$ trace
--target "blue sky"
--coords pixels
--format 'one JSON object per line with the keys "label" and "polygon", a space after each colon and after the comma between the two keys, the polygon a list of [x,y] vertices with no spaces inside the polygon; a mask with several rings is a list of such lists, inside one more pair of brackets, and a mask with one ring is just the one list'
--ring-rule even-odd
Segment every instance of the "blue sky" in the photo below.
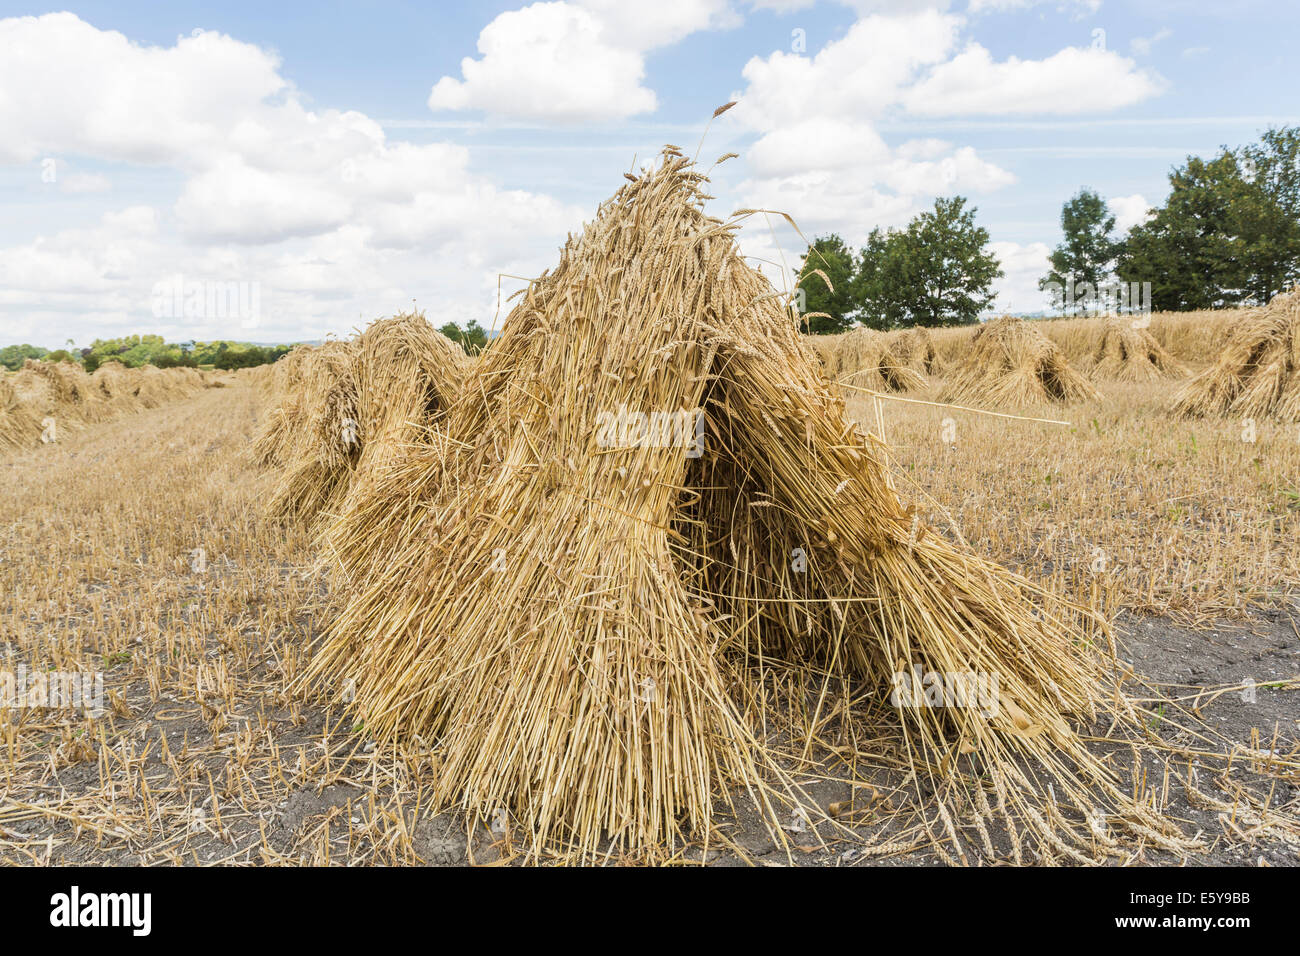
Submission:
{"label": "blue sky", "polygon": [[[873,226],[898,226],[941,194],[970,196],[1008,274],[999,286],[998,308],[1026,312],[1044,304],[1033,285],[1058,234],[1060,204],[1084,184],[1102,192],[1126,226],[1165,196],[1167,171],[1187,155],[1250,142],[1267,126],[1300,123],[1300,70],[1289,48],[1300,22],[1300,4],[1254,0],[1230,5],[1169,0],[959,0],[941,4],[894,0],[695,0],[632,4],[601,0],[560,0],[541,4],[75,4],[62,8],[0,3],[0,341],[51,345],[142,330],[176,339],[235,337],[266,341],[339,333],[416,301],[435,320],[492,322],[499,274],[533,275],[553,262],[559,246],[634,167],[669,142],[694,150],[713,108],[737,96],[741,102],[711,128],[700,156],[741,155],[714,171],[715,214],[757,204],[790,212],[808,236],[835,230],[857,244]],[[240,283],[257,291],[256,316],[159,310],[159,290],[174,281],[201,289]],[[796,261],[802,244],[789,227],[755,220],[741,240],[757,261]]]}

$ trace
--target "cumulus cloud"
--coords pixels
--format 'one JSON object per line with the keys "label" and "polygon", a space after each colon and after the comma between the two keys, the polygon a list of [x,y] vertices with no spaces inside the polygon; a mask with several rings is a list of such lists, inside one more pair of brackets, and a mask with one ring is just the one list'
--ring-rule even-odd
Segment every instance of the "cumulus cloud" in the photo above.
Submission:
{"label": "cumulus cloud", "polygon": [[1020,313],[1046,311],[1050,305],[1047,294],[1037,288],[1037,283],[1049,270],[1050,264],[1048,258],[1051,250],[1045,242],[1023,244],[999,241],[990,243],[990,249],[1000,263],[1005,276],[994,282],[995,300],[991,308],[997,312]]}
{"label": "cumulus cloud", "polygon": [[1152,208],[1151,204],[1141,194],[1134,194],[1129,196],[1114,197],[1108,200],[1108,206],[1111,212],[1116,218],[1116,228],[1121,232],[1125,232],[1144,221]]}
{"label": "cumulus cloud", "polygon": [[[318,330],[404,306],[418,294],[436,317],[484,320],[497,271],[539,271],[564,233],[581,222],[581,212],[546,195],[502,188],[473,170],[467,149],[453,144],[391,142],[377,122],[358,112],[308,109],[281,74],[275,54],[217,33],[181,37],[170,47],[141,46],[117,32],[99,30],[69,13],[0,20],[0,89],[40,89],[41,96],[0,97],[0,163],[26,163],[66,155],[91,158],[102,164],[156,165],[177,171],[177,192],[154,208],[112,211],[93,226],[65,230],[0,249],[0,314],[9,322],[46,321],[51,313],[91,316],[120,330],[138,331],[150,324],[149,297],[153,285],[173,272],[218,281],[259,282],[265,302],[280,303],[280,334],[296,334],[300,320]],[[70,173],[61,157],[54,165],[60,187],[69,190],[103,190],[110,178],[102,173]]]}
{"label": "cumulus cloud", "polygon": [[784,14],[808,8],[815,4],[817,0],[751,0],[750,7],[756,10],[769,10],[778,14]]}
{"label": "cumulus cloud", "polygon": [[747,153],[749,178],[737,186],[745,205],[796,211],[801,224],[812,233],[826,228],[837,228],[856,242],[875,226],[901,226],[930,196],[950,190],[982,191],[1008,185],[1014,178],[968,148],[956,149],[950,143],[935,139],[911,140],[891,147],[876,130],[877,121],[900,102],[927,69],[943,62],[957,44],[962,18],[931,9],[912,14],[871,16],[857,21],[845,34],[810,57],[781,52],[751,59],[742,70],[748,85],[736,95],[739,100],[730,123],[759,134]]}
{"label": "cumulus cloud", "polygon": [[112,181],[103,174],[80,171],[66,160],[59,157],[47,156],[40,159],[40,176],[42,182],[55,186],[59,191],[70,194],[85,194],[105,192],[112,188]]}
{"label": "cumulus cloud", "polygon": [[611,121],[653,111],[657,105],[656,94],[644,85],[646,51],[676,42],[695,31],[736,25],[740,16],[723,0],[659,0],[653,3],[629,3],[624,0],[555,0],[500,14],[483,29],[476,44],[481,57],[461,60],[461,79],[445,75],[434,85],[427,102],[433,111],[474,110],[509,119],[558,124]]}
{"label": "cumulus cloud", "polygon": [[522,10],[503,13],[484,28],[478,42],[481,59],[466,58],[461,62],[462,80],[444,75],[433,88],[427,103],[432,110],[481,110],[497,116],[561,122],[599,122],[652,111],[656,105],[655,92],[641,85],[645,70],[643,57],[634,49],[615,46],[604,40],[600,23],[590,12],[566,2],[534,4]]}
{"label": "cumulus cloud", "polygon": [[0,89],[33,91],[33,95],[0,96],[0,161],[27,162],[47,152],[71,152],[139,163],[184,165],[208,151],[224,149],[237,122],[248,116],[249,107],[288,90],[275,57],[257,47],[214,32],[180,37],[173,47],[145,47],[133,43],[117,31],[101,31],[68,12],[0,20]]}
{"label": "cumulus cloud", "polygon": [[951,115],[1071,114],[1113,110],[1157,94],[1162,81],[1117,54],[1103,50],[1066,48],[1041,60],[996,59],[981,45],[963,42],[967,18],[931,4],[892,3],[861,5],[889,11],[865,16],[811,57],[781,51],[749,60],[742,72],[747,85],[734,95],[740,102],[728,117],[731,125],[758,135],[746,154],[750,177],[738,186],[744,205],[794,210],[810,231],[836,229],[858,242],[871,228],[900,226],[938,194],[987,193],[1014,184],[1015,176],[970,148],[930,137],[890,144],[879,134],[880,121],[900,116],[931,117]]}
{"label": "cumulus cloud", "polygon": [[[890,158],[890,150],[882,138],[868,124],[850,124],[831,117],[811,117],[780,126],[763,135],[748,152],[747,161],[754,172],[764,176],[784,176],[800,173],[813,164],[821,170],[844,170],[865,164],[882,164]],[[815,147],[815,158],[810,154]]]}
{"label": "cumulus cloud", "polygon": [[767,130],[815,115],[840,119],[876,117],[899,100],[900,92],[917,77],[922,67],[942,62],[955,44],[962,22],[960,18],[927,10],[917,15],[897,17],[874,16],[856,21],[843,37],[828,44],[812,57],[779,51],[749,60],[741,72],[748,86],[739,94],[740,102],[730,115],[747,126]]}
{"label": "cumulus cloud", "polygon": [[973,43],[954,58],[936,67],[925,79],[908,91],[905,101],[910,112],[928,116],[959,115],[1068,114],[1115,110],[1154,96],[1162,90],[1164,84],[1153,72],[1137,69],[1133,61],[1108,50],[1093,48],[1066,48],[1043,60],[1024,60],[1014,57],[996,63],[987,49]]}
{"label": "cumulus cloud", "polygon": [[191,238],[214,241],[274,242],[288,238],[315,235],[337,228],[347,221],[352,206],[337,188],[304,174],[265,169],[251,164],[242,156],[230,155],[188,180],[175,208],[182,227]]}
{"label": "cumulus cloud", "polygon": [[695,32],[716,29],[729,29],[740,25],[743,17],[725,0],[657,0],[653,2],[631,3],[626,0],[575,0],[577,5],[591,12],[601,25],[602,35],[607,42],[628,48],[645,51],[675,43]]}
{"label": "cumulus cloud", "polygon": [[61,344],[69,336],[85,346],[94,338],[143,330],[139,321],[149,315],[148,287],[141,287],[142,276],[152,275],[165,245],[158,243],[158,211],[149,206],[131,206],[102,216],[96,221],[0,250],[0,343],[27,342],[50,345]]}

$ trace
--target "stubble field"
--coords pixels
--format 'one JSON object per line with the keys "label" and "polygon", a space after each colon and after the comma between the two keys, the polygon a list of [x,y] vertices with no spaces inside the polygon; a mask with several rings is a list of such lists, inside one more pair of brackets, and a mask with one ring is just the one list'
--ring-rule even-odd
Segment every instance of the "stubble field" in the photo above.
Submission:
{"label": "stubble field", "polygon": [[[318,697],[299,679],[335,600],[308,533],[264,514],[274,477],[255,466],[249,449],[268,400],[243,374],[234,383],[0,457],[0,666],[10,671],[102,671],[108,706],[99,718],[31,709],[0,710],[0,863],[505,863],[540,858],[509,824],[429,809],[440,758],[436,744],[395,748],[374,742],[352,715]],[[1300,427],[1261,421],[1249,437],[1233,419],[1175,420],[1164,411],[1178,383],[1105,384],[1102,402],[1016,410],[1015,415],[1067,422],[1053,425],[934,406],[942,378],[898,400],[852,395],[849,412],[888,441],[891,480],[937,529],[1105,614],[1116,624],[1115,683],[1144,707],[1151,752],[1124,748],[1097,726],[1088,741],[1122,780],[1201,843],[1187,862],[1300,863],[1300,705]],[[933,838],[933,809],[898,760],[897,741],[862,739],[874,725],[805,701],[805,688],[783,687],[784,713],[767,726],[771,745],[821,811],[787,827],[788,846],[773,840],[740,798],[710,834],[652,857],[612,855],[611,862],[809,863],[955,862]],[[1175,862],[1183,855],[1137,845],[1130,862]],[[1014,852],[997,833],[977,836],[996,861]]]}

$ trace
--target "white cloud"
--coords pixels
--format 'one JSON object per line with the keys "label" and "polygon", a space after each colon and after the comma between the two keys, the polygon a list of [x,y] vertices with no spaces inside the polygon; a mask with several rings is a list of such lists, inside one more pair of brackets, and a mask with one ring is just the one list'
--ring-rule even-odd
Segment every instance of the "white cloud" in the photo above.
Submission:
{"label": "white cloud", "polygon": [[[40,90],[40,96],[0,96],[0,165],[56,157],[61,190],[102,191],[122,181],[118,167],[145,164],[165,169],[147,203],[107,211],[89,225],[0,241],[0,341],[154,330],[173,339],[238,335],[258,339],[320,336],[419,301],[434,320],[491,320],[498,271],[533,275],[553,259],[555,246],[584,212],[536,192],[508,189],[477,172],[468,150],[455,144],[394,142],[372,118],[357,112],[308,108],[272,52],[219,33],[181,36],[172,46],[146,46],[66,14],[0,20],[0,90]],[[1042,60],[995,60],[979,45],[961,45],[967,21],[941,4],[864,0],[849,4],[866,16],[811,57],[782,52],[752,58],[744,67],[740,104],[715,124],[714,137],[735,137],[745,160],[720,171],[714,191],[747,205],[789,210],[808,234],[834,228],[856,245],[873,226],[899,226],[940,194],[985,194],[1014,182],[1013,175],[968,146],[936,138],[886,139],[880,121],[910,114],[1050,112],[1110,109],[1152,94],[1158,79],[1113,53],[1066,50]],[[734,26],[738,8],[801,9],[801,0],[617,3],[612,0],[559,0],[500,15],[481,31],[478,57],[464,61],[460,78],[443,77],[430,95],[430,105],[547,122],[611,121],[653,110],[657,100],[645,81],[645,53],[696,32]],[[149,309],[153,284],[174,274],[214,281],[256,281],[262,290],[264,321],[254,334],[217,321],[154,320]],[[998,243],[1009,276],[1000,288],[1016,311],[1043,307],[1034,284],[1045,269],[1046,246]],[[745,249],[778,260],[800,245],[778,222],[778,240],[758,220],[742,234]],[[1142,196],[1112,200],[1117,216],[1133,216]],[[77,199],[105,210],[109,197]]]}
{"label": "white cloud", "polygon": [[897,15],[933,11],[942,12],[948,10],[952,5],[951,0],[840,0],[840,2],[854,10],[860,16],[867,16],[876,14]]}
{"label": "white cloud", "polygon": [[980,158],[974,150],[935,139],[914,139],[891,147],[875,129],[876,120],[902,103],[908,90],[931,68],[943,62],[955,49],[963,22],[962,18],[931,9],[899,16],[870,16],[855,23],[842,38],[827,44],[813,58],[780,52],[751,59],[742,70],[749,86],[740,93],[731,123],[760,134],[746,154],[750,178],[737,186],[744,205],[791,210],[807,233],[832,228],[841,231],[850,242],[859,242],[874,226],[900,226],[938,194],[949,192],[980,192],[1000,188],[1015,180],[1008,172]]}
{"label": "white cloud", "polygon": [[1011,173],[979,157],[972,147],[960,147],[948,154],[937,158],[922,160],[909,159],[903,154],[909,144],[904,144],[898,157],[890,164],[883,181],[898,192],[914,195],[938,194],[964,190],[988,192],[1013,184],[1016,180]]}
{"label": "white cloud", "polygon": [[53,184],[62,192],[70,194],[89,194],[109,191],[112,187],[111,179],[102,174],[77,171],[73,165],[62,157],[46,157],[40,159],[41,181]]}
{"label": "white cloud", "polygon": [[278,73],[278,60],[259,48],[216,33],[180,37],[175,46],[166,48],[138,46],[116,31],[101,31],[68,12],[0,20],[0,89],[32,93],[0,97],[0,162],[30,161],[47,152],[78,153],[140,163],[187,163],[209,151],[225,149],[237,119],[246,117],[249,107],[288,90],[288,84]]}
{"label": "white cloud", "polygon": [[566,123],[606,121],[655,110],[657,100],[653,91],[641,85],[644,74],[644,59],[636,50],[612,46],[603,39],[599,22],[587,11],[566,2],[541,3],[500,15],[483,30],[477,43],[482,59],[465,58],[461,64],[463,81],[444,76],[433,88],[427,103],[432,110],[482,110],[497,116]]}
{"label": "white cloud", "polygon": [[106,213],[102,218],[103,225],[122,237],[147,237],[155,235],[159,229],[159,212],[151,206],[138,205]]}
{"label": "white cloud", "polygon": [[813,116],[871,119],[899,100],[900,91],[915,79],[922,67],[942,62],[954,45],[961,25],[960,18],[929,11],[906,17],[873,16],[857,21],[841,38],[826,45],[813,58],[778,51],[765,58],[753,57],[741,71],[748,84],[732,114],[735,120],[756,129],[772,129]]}
{"label": "white cloud", "polygon": [[[413,298],[435,324],[474,318],[486,325],[493,315],[497,272],[537,274],[554,253],[527,237],[548,232],[541,227],[511,238],[499,224],[494,232],[455,230],[455,239],[414,246],[379,248],[369,227],[349,225],[319,236],[268,245],[191,245],[178,241],[157,210],[139,207],[108,214],[92,226],[61,231],[0,250],[0,341],[55,342],[71,335],[79,341],[131,332],[153,332],[174,340],[238,337],[260,341],[322,337],[327,331],[341,334],[376,317],[411,307]],[[157,317],[153,312],[154,287],[179,275],[187,281],[255,284],[262,304],[255,326],[243,327],[239,316]]]}
{"label": "white cloud", "polygon": [[1159,93],[1165,85],[1159,77],[1111,51],[1094,48],[1066,48],[1043,60],[1024,60],[1014,57],[996,63],[987,49],[973,43],[954,58],[940,65],[906,94],[906,105],[913,113],[930,116],[953,115],[1072,114],[1113,110],[1136,103]]}
{"label": "white cloud", "polygon": [[1050,264],[1048,258],[1051,250],[1046,243],[1038,242],[1021,245],[1013,242],[990,242],[990,249],[1000,263],[1004,276],[993,284],[996,298],[991,307],[992,311],[1007,313],[1037,312],[1047,310],[1050,304],[1047,295],[1037,287],[1037,283],[1049,270]]}
{"label": "white cloud", "polygon": [[260,285],[265,311],[262,338],[341,330],[419,299],[440,320],[488,319],[497,271],[536,273],[552,258],[554,246],[581,221],[581,212],[542,194],[501,188],[472,169],[469,152],[459,145],[390,142],[377,122],[358,112],[306,109],[270,52],[219,34],[181,37],[171,48],[142,46],[113,31],[101,31],[67,13],[0,21],[0,90],[40,89],[41,96],[0,96],[0,164],[55,157],[56,181],[66,189],[99,189],[109,184],[104,173],[67,173],[69,155],[108,164],[157,165],[177,170],[152,206],[111,211],[92,226],[62,230],[0,249],[0,317],[9,340],[12,326],[79,330],[96,321],[100,335],[147,330],[190,337],[248,334],[221,322],[158,322],[149,309],[153,284],[175,273],[207,281],[244,281]]}
{"label": "white cloud", "polygon": [[629,3],[623,0],[555,0],[500,14],[483,29],[476,44],[481,57],[461,60],[461,79],[445,76],[437,81],[427,101],[431,110],[481,110],[495,117],[546,123],[569,124],[606,122],[653,111],[658,104],[654,91],[644,86],[646,51],[675,42],[696,31],[734,26],[740,19],[725,0],[658,0],[652,3]]}
{"label": "white cloud", "polygon": [[629,2],[625,0],[573,0],[576,4],[590,12],[600,24],[603,40],[621,47],[645,51],[672,44],[697,31],[734,28],[742,22],[742,16],[725,0],[655,0],[651,2]]}
{"label": "white cloud", "polygon": [[[998,62],[978,43],[961,44],[966,18],[931,6],[908,3],[862,4],[891,12],[865,16],[811,57],[780,51],[751,59],[742,70],[747,86],[732,97],[740,99],[727,123],[759,135],[745,154],[750,177],[737,187],[744,205],[792,210],[810,232],[834,228],[856,243],[874,226],[899,226],[941,194],[985,193],[1011,185],[1016,177],[971,149],[933,138],[890,144],[878,132],[879,121],[901,114],[929,116],[1041,113],[1062,115],[1112,110],[1157,94],[1162,81],[1117,54],[1100,49],[1067,48],[1038,61],[1012,57]],[[1028,5],[984,4],[982,10]]]}
{"label": "white cloud", "polygon": [[814,5],[817,0],[750,0],[750,8],[757,10],[769,10],[778,14],[785,14],[805,9]]}
{"label": "white cloud", "polygon": [[[763,176],[780,176],[794,174],[808,169],[811,161],[821,170],[843,170],[866,165],[880,164],[889,160],[890,152],[883,139],[868,124],[853,124],[829,117],[813,117],[779,127],[761,137],[748,152],[746,158],[751,171]],[[810,148],[815,143],[815,161],[810,156]]]}
{"label": "white cloud", "polygon": [[148,305],[131,276],[149,268],[157,258],[156,211],[148,207],[131,207],[105,216],[96,224],[39,237],[23,245],[0,250],[0,316],[5,330],[0,342],[62,343],[67,336],[86,341],[106,333],[101,330],[116,318],[147,310]]}
{"label": "white cloud", "polygon": [[1106,202],[1111,212],[1116,218],[1116,228],[1121,232],[1125,232],[1144,221],[1151,210],[1151,205],[1140,193],[1127,196],[1113,197]]}
{"label": "white cloud", "polygon": [[264,169],[251,165],[241,156],[231,155],[189,180],[175,207],[183,230],[193,239],[222,242],[274,242],[289,238],[314,235],[336,229],[347,221],[352,208],[341,189],[307,176]]}

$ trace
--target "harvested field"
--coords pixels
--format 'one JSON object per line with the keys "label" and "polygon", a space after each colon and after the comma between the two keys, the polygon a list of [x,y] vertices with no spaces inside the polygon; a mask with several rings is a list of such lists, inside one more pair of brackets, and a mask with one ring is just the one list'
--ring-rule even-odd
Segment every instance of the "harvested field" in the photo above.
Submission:
{"label": "harvested field", "polygon": [[969,349],[954,365],[940,401],[985,407],[1023,407],[1029,405],[1094,400],[1101,397],[1080,372],[1070,366],[1062,350],[1030,323],[1010,317],[1002,317],[978,326],[971,334]]}
{"label": "harvested field", "polygon": [[327,342],[319,347],[294,349],[283,361],[294,361],[282,373],[289,383],[287,390],[278,392],[278,382],[273,372],[270,387],[280,401],[267,418],[256,440],[258,458],[278,466],[281,475],[272,493],[269,507],[273,513],[311,523],[321,512],[336,506],[347,489],[350,474],[360,449],[352,426],[357,417],[357,389],[354,373],[357,350],[354,342]]}
{"label": "harvested field", "polygon": [[1134,320],[1126,318],[1114,318],[1106,321],[1102,331],[1102,338],[1093,354],[1091,374],[1096,379],[1139,382],[1162,378],[1179,378],[1186,374],[1185,368],[1175,361],[1150,333]]}
{"label": "harvested field", "polygon": [[19,447],[58,441],[59,436],[91,424],[114,420],[191,395],[207,387],[223,387],[231,377],[225,373],[202,372],[189,368],[160,369],[149,366],[131,370],[115,362],[106,363],[89,376],[80,365],[70,362],[28,361],[16,373],[0,373],[0,445]]}
{"label": "harvested field", "polygon": [[508,868],[616,886],[636,869],[716,868],[837,869],[895,924],[913,931],[1003,924],[1015,939],[1239,940],[1288,923],[1277,868],[1300,868],[1300,121],[1292,117],[1300,67],[1282,48],[1300,25],[1300,4],[1105,3],[1100,0],[744,0],[150,7],[128,3],[43,5],[0,16],[0,233],[0,879],[9,951],[139,939],[188,946],[204,904],[252,897],[254,914],[224,913],[216,931],[271,947],[375,945],[374,921],[351,900],[418,917],[431,908],[430,879],[457,879],[451,912],[496,917],[501,895],[474,891]]}
{"label": "harvested field", "polygon": [[924,376],[939,375],[943,370],[932,331],[924,326],[889,333],[890,352],[897,365],[910,369]]}
{"label": "harvested field", "polygon": [[[1158,312],[1143,316],[1122,316],[1141,325],[1176,362],[1200,369],[1217,359],[1222,347],[1226,330],[1237,321],[1256,310],[1242,308],[1185,312]],[[1106,316],[1032,319],[1032,325],[1060,348],[1069,362],[1081,367],[1093,360],[1102,344],[1107,322]],[[960,359],[968,350],[973,329],[967,326],[930,329],[941,362],[948,365]]]}
{"label": "harvested field", "polygon": [[1174,406],[1176,413],[1192,416],[1231,414],[1252,419],[1269,417],[1288,422],[1300,422],[1300,288],[1290,293],[1277,296],[1266,308],[1244,314],[1228,326],[1225,344],[1217,361],[1188,383],[1177,395]]}
{"label": "harvested field", "polygon": [[841,335],[811,336],[807,340],[815,351],[826,374],[835,380],[874,390],[898,392],[923,387],[926,381],[923,372],[925,361],[924,350],[918,350],[915,356],[910,348],[912,338],[904,346],[902,338],[892,338],[872,329],[857,328]]}
{"label": "harvested field", "polygon": [[[5,664],[103,671],[110,712],[95,721],[42,711],[0,711],[0,861],[7,863],[318,864],[523,862],[529,843],[517,825],[469,827],[461,812],[431,813],[442,758],[436,747],[399,753],[378,744],[365,726],[299,689],[313,641],[336,612],[336,596],[314,572],[317,551],[306,532],[267,518],[262,504],[275,479],[251,460],[251,441],[269,406],[242,374],[236,383],[142,414],[125,435],[112,423],[92,426],[57,444],[0,455],[9,493],[0,502],[4,561],[0,565]],[[1155,807],[1205,842],[1189,863],[1297,865],[1296,744],[1300,610],[1295,602],[1299,510],[1288,507],[1285,479],[1300,470],[1300,442],[1266,425],[1253,449],[1233,429],[1191,420],[1175,430],[1151,426],[1177,384],[1123,387],[1102,407],[1084,410],[1074,431],[888,402],[885,409],[894,478],[904,496],[941,505],[976,549],[1076,597],[1094,595],[1116,623],[1118,657],[1158,685],[1123,684],[1143,701],[1151,735],[1173,749],[1143,758]],[[677,862],[851,865],[938,863],[952,857],[946,844],[934,849],[921,819],[935,804],[917,794],[867,710],[843,712],[815,678],[807,685],[774,682],[766,727],[783,763],[805,775],[809,825],[787,815],[788,852],[738,793],[735,812],[718,807],[719,840],[688,840],[672,856]],[[1099,741],[1091,744],[1130,786],[1131,754]],[[1134,852],[1133,863],[1177,863],[1177,856],[1151,846]],[[990,830],[995,859],[1012,853],[1006,832]],[[942,417],[958,418],[954,445],[942,442]],[[849,412],[875,422],[870,403],[850,398]],[[1181,752],[1198,754],[1192,787]],[[1102,573],[1092,571],[1097,546],[1110,557]]]}

